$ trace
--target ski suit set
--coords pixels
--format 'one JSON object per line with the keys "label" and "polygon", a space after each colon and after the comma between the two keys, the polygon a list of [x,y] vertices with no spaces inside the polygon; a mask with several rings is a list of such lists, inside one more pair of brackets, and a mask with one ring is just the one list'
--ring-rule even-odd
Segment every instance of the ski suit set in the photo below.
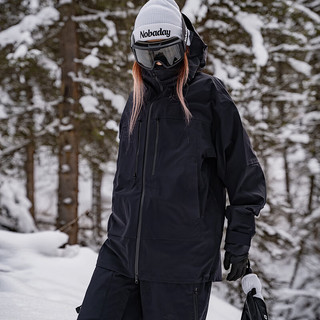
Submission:
{"label": "ski suit set", "polygon": [[[207,47],[187,17],[182,15],[192,37],[188,58],[189,66],[188,82],[184,87],[185,101],[192,115],[190,123],[186,124],[184,113],[175,91],[177,79],[176,72],[180,65],[171,69],[156,68],[152,70],[141,70],[146,90],[145,98],[132,135],[128,135],[130,117],[133,105],[132,92],[121,116],[119,135],[120,139],[116,173],[113,182],[112,209],[107,228],[108,237],[100,249],[96,266],[82,305],[78,320],[121,320],[125,319],[162,320],[192,320],[205,319],[207,314],[211,283],[222,280],[220,250],[225,216],[228,221],[224,250],[236,255],[248,254],[252,237],[255,232],[255,218],[265,204],[266,190],[264,175],[242,123],[237,109],[221,80],[200,71],[205,65]],[[230,203],[226,208],[226,189]]]}

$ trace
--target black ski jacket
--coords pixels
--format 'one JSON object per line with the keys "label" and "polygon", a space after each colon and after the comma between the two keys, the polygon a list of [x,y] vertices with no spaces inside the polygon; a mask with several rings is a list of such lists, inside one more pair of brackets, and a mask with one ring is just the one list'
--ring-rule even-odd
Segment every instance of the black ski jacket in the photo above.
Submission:
{"label": "black ski jacket", "polygon": [[[120,138],[116,172],[113,183],[112,204],[112,212],[107,226],[108,237],[100,249],[97,265],[106,268],[117,271],[138,281],[143,280],[183,283],[190,282],[221,281],[220,247],[225,217],[228,219],[225,249],[232,253],[241,255],[248,252],[251,239],[255,232],[255,218],[265,204],[266,192],[264,174],[253,151],[247,134],[243,127],[237,108],[220,80],[200,71],[205,65],[207,47],[196,32],[188,19],[184,16],[188,29],[192,31],[193,38],[190,47],[189,63],[190,69],[188,82],[184,89],[184,95],[188,108],[193,116],[189,125],[187,125],[182,107],[175,93],[176,77],[170,69],[143,72],[143,79],[147,89],[146,96],[132,135],[129,140],[128,135],[129,123],[133,102],[131,93],[121,117],[119,134]],[[226,193],[227,189],[230,205],[226,207]]]}

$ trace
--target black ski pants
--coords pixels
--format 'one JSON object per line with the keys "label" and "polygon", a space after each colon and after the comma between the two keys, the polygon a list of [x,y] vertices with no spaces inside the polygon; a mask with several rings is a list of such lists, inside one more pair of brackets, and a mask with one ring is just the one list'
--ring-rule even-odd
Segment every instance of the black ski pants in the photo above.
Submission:
{"label": "black ski pants", "polygon": [[212,282],[192,283],[170,283],[145,281],[141,280],[136,284],[133,278],[129,278],[114,271],[96,266],[84,298],[79,315],[77,320],[205,320],[207,314],[210,296]]}

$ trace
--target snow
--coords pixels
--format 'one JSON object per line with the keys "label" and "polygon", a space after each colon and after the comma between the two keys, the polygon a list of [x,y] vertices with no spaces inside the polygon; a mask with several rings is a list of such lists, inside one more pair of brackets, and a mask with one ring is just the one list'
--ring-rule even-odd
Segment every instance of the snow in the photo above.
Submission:
{"label": "snow", "polygon": [[[56,62],[44,55],[44,53],[39,51],[39,53],[37,56],[38,60],[38,64],[48,71],[49,77],[53,79],[56,79],[56,86],[58,87],[60,83],[61,74],[61,70]],[[32,55],[37,50],[33,49],[28,52],[28,55]]]}
{"label": "snow", "polygon": [[319,300],[320,303],[320,292],[311,289],[307,290],[289,289],[282,289],[280,290],[279,291],[279,295],[281,295],[283,297],[298,296],[302,296],[313,297]]}
{"label": "snow", "polygon": [[95,113],[100,114],[99,108],[98,110],[97,107],[99,104],[99,103],[98,99],[92,96],[89,95],[81,97],[79,101],[85,113]]}
{"label": "snow", "polygon": [[135,4],[134,6],[133,2],[129,1],[128,0],[127,5],[129,8],[134,8]]}
{"label": "snow", "polygon": [[[0,231],[0,299],[1,319],[10,320],[21,319],[22,315],[24,320],[67,320],[76,319],[77,315],[75,308],[81,304],[95,266],[97,255],[93,250],[75,245],[61,248],[67,241],[67,234],[57,231],[47,231],[28,234],[22,234],[5,231]],[[211,294],[207,320],[231,320],[240,319],[240,311]]]}
{"label": "snow", "polygon": [[314,175],[318,175],[320,172],[320,165],[319,161],[315,158],[311,158],[313,159],[310,159],[308,163],[308,167],[310,171],[311,174]]}
{"label": "snow", "polygon": [[66,198],[64,198],[63,201],[64,204],[72,204],[72,198],[68,197]]}
{"label": "snow", "polygon": [[5,108],[1,103],[0,105],[0,120],[2,119],[6,119],[8,116],[5,110]]}
{"label": "snow", "polygon": [[[7,177],[4,181],[0,175],[0,205],[4,210],[8,210],[8,213],[15,221],[17,229],[21,232],[31,232],[36,230],[36,228],[33,220],[29,213],[30,203],[25,194],[24,184],[20,181],[16,179]],[[6,215],[1,215],[0,217],[2,226],[3,225],[11,226]]]}
{"label": "snow", "polygon": [[206,320],[240,320],[241,315],[240,311],[236,308],[227,303],[221,299],[211,294],[209,303],[209,307],[208,314]]}
{"label": "snow", "polygon": [[255,56],[257,65],[262,66],[266,66],[268,59],[268,53],[263,43],[263,38],[260,30],[263,25],[263,23],[259,16],[255,14],[251,14],[244,12],[237,12],[236,19],[242,26],[251,36],[253,45],[252,44],[252,49]]}
{"label": "snow", "polygon": [[99,43],[100,46],[104,46],[111,47],[113,44],[112,40],[106,35],[103,37],[104,38],[100,40]]}
{"label": "snow", "polygon": [[[50,147],[41,146],[38,150],[36,156],[37,165],[35,167],[35,210],[40,221],[46,223],[52,223],[54,224],[57,213],[57,200],[58,178],[58,161],[57,157],[53,157],[51,152]],[[80,157],[79,162],[79,183],[78,208],[79,216],[91,209],[92,195],[92,180],[91,171],[86,160]],[[102,188],[102,204],[105,208],[109,207],[111,200],[111,190],[115,169],[115,162],[109,162],[100,165],[106,167],[102,168],[105,173]],[[66,145],[66,150],[71,150],[71,145]]]}
{"label": "snow", "polygon": [[38,9],[39,7],[39,0],[30,0],[29,5],[30,9],[34,11]]}
{"label": "snow", "polygon": [[29,45],[33,44],[33,40],[31,34],[34,31],[38,28],[42,26],[47,26],[52,25],[55,21],[59,20],[59,11],[51,7],[45,7],[36,14],[32,14],[24,17],[21,22],[1,32],[0,33],[0,48],[5,46],[9,44],[15,44],[19,45],[23,43]]}
{"label": "snow", "polygon": [[196,19],[200,20],[201,21],[203,17],[205,17],[206,14],[208,9],[207,6],[203,5],[201,0],[187,0],[185,3],[184,7],[181,10],[190,20],[193,23],[195,23]]}
{"label": "snow", "polygon": [[308,144],[310,140],[309,135],[305,133],[301,134],[297,133],[289,133],[288,137],[287,137],[290,141],[298,143],[301,143]]}
{"label": "snow", "polygon": [[292,58],[289,58],[288,61],[292,68],[298,72],[305,74],[306,76],[310,76],[311,75],[312,67],[307,63],[303,61]]}
{"label": "snow", "polygon": [[[78,209],[78,217],[87,211],[91,211],[92,197],[92,172],[90,168],[87,160],[81,157],[80,156],[79,163],[79,180]],[[107,189],[106,194],[107,192],[107,198],[110,191],[110,183],[108,179],[107,178],[105,182],[105,186]],[[106,204],[105,203],[104,199],[102,199],[102,206]],[[101,192],[102,196],[103,197],[105,197],[105,193]]]}
{"label": "snow", "polygon": [[302,118],[303,124],[305,124],[307,125],[314,121],[319,121],[320,119],[320,111],[313,111],[311,112],[310,112],[304,115],[303,120]]}
{"label": "snow", "polygon": [[71,169],[69,165],[67,164],[62,164],[61,169],[62,173],[66,173],[71,171]]}
{"label": "snow", "polygon": [[41,221],[46,220],[51,220],[53,216],[56,216],[57,204],[57,193],[56,193],[58,186],[58,162],[56,157],[52,157],[50,148],[44,146],[40,146],[36,154],[37,164],[35,167],[35,210],[40,217],[41,215]]}
{"label": "snow", "polygon": [[112,101],[111,102],[112,106],[116,108],[120,114],[121,113],[122,113],[124,109],[126,101],[123,96],[114,93],[109,89],[100,87],[97,91],[102,93],[104,97],[104,99]]}
{"label": "snow", "polygon": [[98,52],[98,48],[94,48],[91,50],[91,54],[84,58],[82,62],[83,65],[93,68],[97,68],[98,67],[100,63],[100,59],[96,56]]}
{"label": "snow", "polygon": [[69,152],[72,150],[72,146],[70,145],[65,145],[63,148],[64,151]]}
{"label": "snow", "polygon": [[117,131],[116,142],[118,143],[120,142],[119,131],[119,126],[116,121],[112,120],[110,120],[106,123],[105,127],[111,130]]}
{"label": "snow", "polygon": [[291,3],[291,6],[292,4],[294,8],[303,12],[307,15],[313,20],[317,23],[320,23],[320,16],[315,12],[311,10],[305,6],[302,5],[297,3]]}
{"label": "snow", "polygon": [[98,67],[100,63],[100,59],[97,57],[91,54],[89,55],[85,58],[84,58],[82,63],[84,64],[82,65],[88,66],[92,68],[94,68]]}
{"label": "snow", "polygon": [[6,272],[0,272],[0,280],[1,284],[0,295],[1,314],[5,316],[6,320],[20,319],[22,314],[24,319],[76,319],[75,307],[79,305],[86,286],[89,281],[90,273],[94,267],[96,255],[92,250],[75,246],[68,246],[64,249],[59,249],[67,240],[67,235],[57,231],[49,231],[23,235],[4,231],[0,231],[0,257],[1,265],[0,269]]}
{"label": "snow", "polygon": [[277,94],[278,94],[276,98],[274,98],[274,101],[284,101],[288,102],[290,101],[294,102],[301,101],[306,101],[308,98],[307,92],[299,93],[284,91],[278,91]]}
{"label": "snow", "polygon": [[73,130],[74,126],[71,124],[67,125],[61,125],[59,126],[59,130],[60,132],[64,131],[68,131]]}
{"label": "snow", "polygon": [[102,18],[102,22],[106,25],[107,30],[107,34],[99,41],[99,45],[101,46],[105,46],[110,47],[113,45],[113,42],[118,42],[117,32],[115,23],[113,21]]}
{"label": "snow", "polygon": [[205,23],[204,26],[205,28],[210,29],[217,29],[220,31],[218,32],[227,33],[229,31],[230,31],[231,28],[229,24],[223,21],[219,20],[208,19]]}
{"label": "snow", "polygon": [[[224,64],[223,64],[221,60],[216,58],[212,58],[215,70],[214,72],[215,76],[216,76],[222,80],[225,84],[233,88],[234,89],[242,89],[243,85],[239,76],[239,74],[237,75],[232,72],[232,66]],[[232,75],[228,73],[231,71],[233,78],[229,76],[231,76]],[[211,55],[209,55],[210,60],[211,59]]]}
{"label": "snow", "polygon": [[[261,101],[253,100],[252,100],[248,102],[247,107],[248,110],[250,114],[254,115],[255,119],[259,121],[262,121],[263,119],[261,103]],[[265,127],[261,126],[259,127],[262,129],[266,129]],[[259,123],[260,126],[263,123]]]}
{"label": "snow", "polygon": [[97,85],[95,82],[87,78],[80,77],[71,72],[68,74],[74,79],[72,80],[77,81],[87,85],[91,86],[93,92],[98,94],[102,94],[104,99],[107,100],[111,101],[112,106],[121,114],[123,111],[126,103],[126,99],[122,96],[118,94],[116,94],[109,89],[102,86]]}
{"label": "snow", "polygon": [[13,105],[13,102],[8,93],[0,86],[0,119],[3,119],[7,118],[6,107],[6,105]]}
{"label": "snow", "polygon": [[28,48],[25,44],[21,44],[17,49],[12,55],[11,57],[10,53],[7,57],[9,59],[14,58],[12,59],[17,59],[22,58],[27,54]]}

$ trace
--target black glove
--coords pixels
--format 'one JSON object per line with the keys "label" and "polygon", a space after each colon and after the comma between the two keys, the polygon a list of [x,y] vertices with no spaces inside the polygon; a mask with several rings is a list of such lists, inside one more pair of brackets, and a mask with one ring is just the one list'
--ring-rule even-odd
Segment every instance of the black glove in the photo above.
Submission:
{"label": "black glove", "polygon": [[232,264],[230,273],[228,274],[227,279],[229,281],[234,281],[245,275],[247,266],[248,266],[248,254],[240,255],[241,256],[231,254],[227,251],[225,252],[224,261],[224,267],[227,271],[228,270],[230,266],[230,264]]}

